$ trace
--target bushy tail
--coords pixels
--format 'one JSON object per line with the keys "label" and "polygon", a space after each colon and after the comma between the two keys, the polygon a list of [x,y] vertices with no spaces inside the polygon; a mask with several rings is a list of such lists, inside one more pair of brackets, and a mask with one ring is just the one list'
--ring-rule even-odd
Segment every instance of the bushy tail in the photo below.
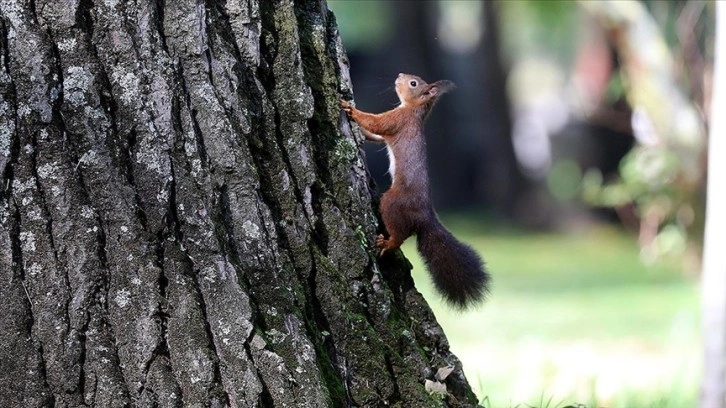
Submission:
{"label": "bushy tail", "polygon": [[437,220],[418,232],[417,237],[418,249],[426,263],[436,288],[443,296],[447,302],[456,308],[462,310],[473,304],[482,301],[489,290],[490,275],[486,272],[483,262],[477,253],[469,246],[460,242]]}

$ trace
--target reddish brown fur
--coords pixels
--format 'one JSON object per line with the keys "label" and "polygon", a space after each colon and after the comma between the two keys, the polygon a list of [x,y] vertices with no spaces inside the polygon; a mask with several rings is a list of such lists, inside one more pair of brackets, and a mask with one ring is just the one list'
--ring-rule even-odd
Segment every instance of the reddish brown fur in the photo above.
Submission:
{"label": "reddish brown fur", "polygon": [[392,162],[392,186],[382,197],[380,209],[389,237],[377,236],[376,246],[381,249],[381,255],[398,248],[411,235],[417,234],[419,250],[428,264],[436,285],[448,301],[458,307],[463,308],[482,299],[486,291],[489,278],[478,255],[469,247],[459,242],[441,225],[431,203],[426,161],[425,142],[423,124],[428,114],[440,95],[454,87],[450,81],[440,81],[430,84],[413,75],[399,74],[396,83],[396,91],[402,104],[395,109],[379,114],[373,114],[360,111],[347,102],[342,102],[343,109],[357,122],[368,140],[386,142]]}

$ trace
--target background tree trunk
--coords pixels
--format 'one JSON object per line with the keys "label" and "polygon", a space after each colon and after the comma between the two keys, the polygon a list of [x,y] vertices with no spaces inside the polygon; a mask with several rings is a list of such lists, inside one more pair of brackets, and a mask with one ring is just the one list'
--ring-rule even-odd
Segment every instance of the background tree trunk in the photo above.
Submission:
{"label": "background tree trunk", "polygon": [[538,199],[532,183],[523,175],[516,158],[512,141],[512,116],[507,89],[507,73],[502,56],[500,34],[499,2],[493,0],[483,2],[484,34],[475,54],[476,66],[484,68],[475,80],[481,81],[481,86],[473,89],[487,89],[486,93],[478,96],[479,102],[471,112],[485,120],[474,133],[479,139],[479,155],[474,187],[479,201],[490,202],[497,215],[532,225],[542,225],[542,202]]}
{"label": "background tree trunk", "polygon": [[704,347],[704,366],[700,404],[701,408],[722,408],[726,406],[726,254],[722,248],[726,237],[726,195],[722,189],[726,180],[726,163],[723,158],[726,153],[726,122],[723,113],[726,108],[726,10],[723,3],[716,2],[716,31],[714,59],[713,94],[711,105],[711,120],[709,144],[706,217],[704,239],[703,270],[701,279],[703,335]]}
{"label": "background tree trunk", "polygon": [[[0,406],[296,406],[398,406],[473,405],[477,401],[429,308],[413,287],[405,258],[378,265],[371,247],[377,224],[359,144],[339,108],[340,93],[350,93],[346,61],[333,16],[321,1],[110,1],[1,0],[0,5],[0,253]],[[457,368],[446,380],[450,394],[442,400],[428,394],[422,383],[440,367],[451,364]]]}

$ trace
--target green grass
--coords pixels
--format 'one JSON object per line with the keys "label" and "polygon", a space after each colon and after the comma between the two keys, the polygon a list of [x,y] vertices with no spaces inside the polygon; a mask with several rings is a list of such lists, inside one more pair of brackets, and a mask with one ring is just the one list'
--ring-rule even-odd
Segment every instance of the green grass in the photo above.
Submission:
{"label": "green grass", "polygon": [[462,360],[467,377],[485,407],[563,407],[578,403],[588,407],[696,407],[700,371],[698,289],[695,280],[684,277],[678,264],[665,262],[647,266],[640,261],[636,241],[624,232],[609,227],[588,227],[575,233],[532,233],[494,228],[483,222],[450,217],[443,220],[460,239],[472,245],[483,255],[494,278],[493,290],[486,303],[474,311],[460,313],[448,308],[434,291],[412,240],[407,241],[403,250],[412,263],[417,287],[431,304],[450,341],[452,350]]}

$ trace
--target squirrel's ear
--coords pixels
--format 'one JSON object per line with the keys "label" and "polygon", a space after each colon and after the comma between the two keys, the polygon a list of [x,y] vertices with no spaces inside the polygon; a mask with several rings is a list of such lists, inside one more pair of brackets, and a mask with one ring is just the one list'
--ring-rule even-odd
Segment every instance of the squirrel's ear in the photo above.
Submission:
{"label": "squirrel's ear", "polygon": [[453,82],[446,80],[440,80],[429,85],[427,90],[422,94],[428,97],[433,97],[447,92],[456,87]]}
{"label": "squirrel's ear", "polygon": [[451,81],[447,80],[441,80],[434,82],[432,85],[432,90],[435,86],[437,92],[433,94],[444,93],[451,91],[455,88],[455,84]]}

